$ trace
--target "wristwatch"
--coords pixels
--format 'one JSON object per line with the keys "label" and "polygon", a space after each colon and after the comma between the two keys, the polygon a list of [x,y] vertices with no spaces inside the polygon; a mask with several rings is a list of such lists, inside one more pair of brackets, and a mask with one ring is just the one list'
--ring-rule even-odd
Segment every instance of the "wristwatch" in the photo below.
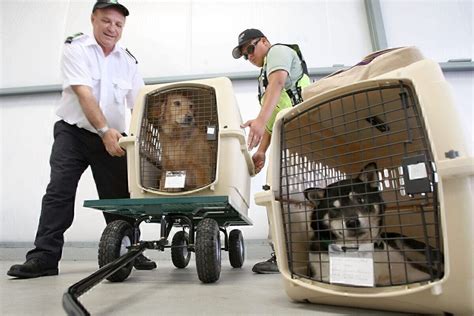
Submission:
{"label": "wristwatch", "polygon": [[97,130],[98,135],[102,138],[109,129],[109,128],[107,125],[103,127],[98,129]]}

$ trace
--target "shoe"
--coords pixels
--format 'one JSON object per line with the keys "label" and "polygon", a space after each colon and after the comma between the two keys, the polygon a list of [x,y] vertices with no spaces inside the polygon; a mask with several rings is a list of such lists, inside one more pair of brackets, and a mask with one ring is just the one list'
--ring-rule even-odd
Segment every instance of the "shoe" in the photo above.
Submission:
{"label": "shoe", "polygon": [[135,259],[134,264],[135,269],[140,270],[151,270],[156,268],[157,266],[155,262],[149,259],[142,254],[141,254]]}
{"label": "shoe", "polygon": [[39,277],[46,276],[58,275],[58,270],[57,266],[55,267],[48,267],[41,259],[37,258],[30,258],[25,263],[21,264],[17,264],[12,266],[6,274],[10,276],[24,279],[29,278],[35,278]]}
{"label": "shoe", "polygon": [[253,266],[252,270],[254,273],[263,274],[272,274],[279,273],[275,254],[273,253],[272,252],[271,257],[271,258],[266,261],[261,262],[257,263]]}

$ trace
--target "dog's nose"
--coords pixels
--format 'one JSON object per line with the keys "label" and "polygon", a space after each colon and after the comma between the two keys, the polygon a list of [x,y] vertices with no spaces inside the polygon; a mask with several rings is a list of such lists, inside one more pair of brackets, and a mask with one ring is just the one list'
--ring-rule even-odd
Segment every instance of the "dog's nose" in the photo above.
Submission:
{"label": "dog's nose", "polygon": [[193,116],[188,114],[187,116],[186,114],[185,121],[188,125],[189,124],[193,122]]}
{"label": "dog's nose", "polygon": [[350,219],[346,221],[346,227],[350,229],[355,229],[360,227],[360,223],[359,219]]}

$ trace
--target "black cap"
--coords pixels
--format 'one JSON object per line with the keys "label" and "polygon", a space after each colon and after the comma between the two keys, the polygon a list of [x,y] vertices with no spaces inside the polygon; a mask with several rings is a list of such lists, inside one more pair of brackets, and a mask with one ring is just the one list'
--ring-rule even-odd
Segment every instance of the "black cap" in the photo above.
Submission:
{"label": "black cap", "polygon": [[93,8],[93,13],[96,9],[100,9],[109,7],[113,6],[120,10],[124,16],[128,16],[129,14],[129,12],[127,8],[121,4],[118,3],[118,0],[97,0]]}
{"label": "black cap", "polygon": [[256,38],[265,37],[263,33],[260,30],[256,29],[247,29],[243,31],[243,32],[239,34],[238,39],[238,45],[234,48],[232,52],[232,56],[236,59],[238,59],[243,56],[242,55],[241,47],[246,43],[251,40]]}

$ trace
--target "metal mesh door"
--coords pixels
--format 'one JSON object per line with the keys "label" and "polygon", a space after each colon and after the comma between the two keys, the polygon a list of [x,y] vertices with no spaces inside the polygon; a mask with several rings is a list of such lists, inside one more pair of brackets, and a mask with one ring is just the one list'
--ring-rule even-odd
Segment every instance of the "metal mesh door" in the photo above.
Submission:
{"label": "metal mesh door", "polygon": [[[280,190],[278,198],[281,203],[290,270],[293,275],[325,283],[342,283],[333,272],[341,268],[335,264],[343,258],[370,257],[369,264],[373,264],[373,286],[389,286],[429,281],[441,278],[443,274],[442,236],[440,231],[436,170],[416,93],[409,82],[395,81],[384,81],[379,87],[354,91],[310,107],[303,112],[284,119],[281,131]],[[343,281],[343,285],[356,286],[361,284]]]}
{"label": "metal mesh door", "polygon": [[206,186],[215,181],[217,160],[218,116],[215,91],[212,87],[196,86],[181,86],[152,92],[147,95],[140,131],[139,140],[140,181],[143,187],[152,190],[166,192],[181,192],[198,189]]}

